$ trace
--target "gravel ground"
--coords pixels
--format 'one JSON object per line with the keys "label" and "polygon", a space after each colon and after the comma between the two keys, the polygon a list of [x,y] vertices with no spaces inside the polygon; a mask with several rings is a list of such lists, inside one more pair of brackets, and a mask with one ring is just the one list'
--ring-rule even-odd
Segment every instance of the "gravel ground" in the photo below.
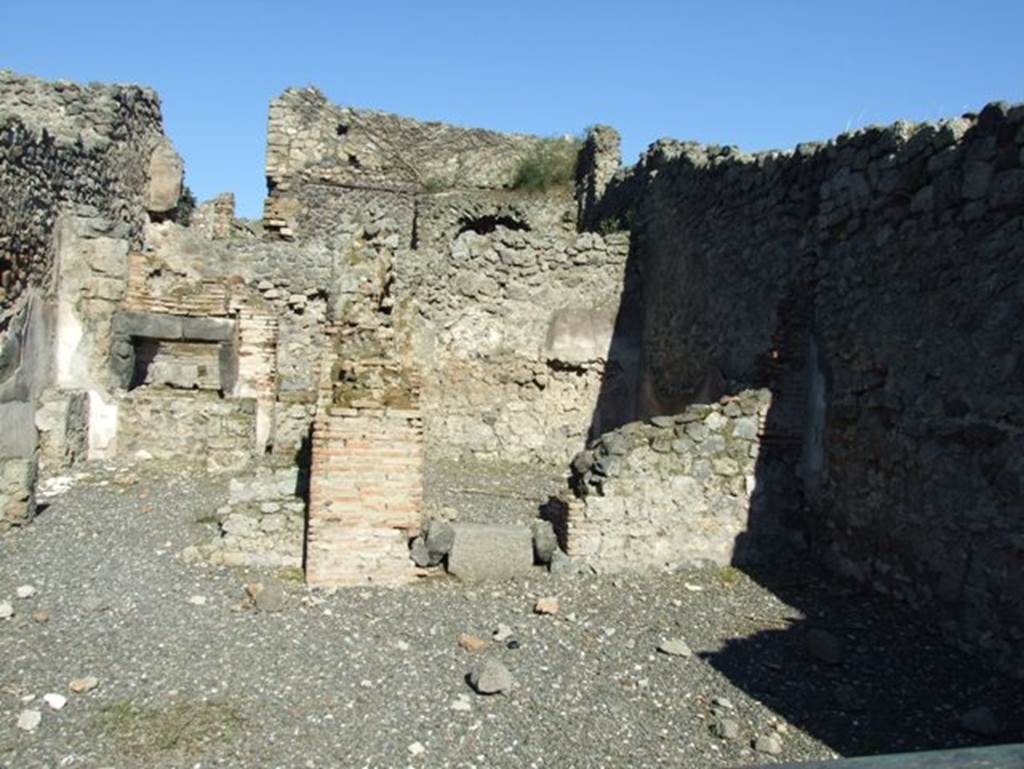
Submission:
{"label": "gravel ground", "polygon": [[429,470],[424,479],[424,509],[427,516],[467,522],[513,523],[529,521],[537,517],[539,504],[556,494],[568,490],[565,467],[545,467],[527,463],[491,462],[471,458],[453,459],[428,457]]}
{"label": "gravel ground", "polygon": [[[0,537],[0,602],[10,599],[16,614],[0,623],[0,767],[435,767],[717,767],[984,742],[955,728],[956,717],[976,705],[989,705],[1012,726],[992,743],[1022,738],[1013,714],[1024,711],[1019,687],[938,643],[928,625],[919,625],[880,602],[828,587],[812,574],[750,578],[732,569],[705,570],[657,578],[536,575],[532,580],[470,587],[442,577],[397,590],[363,588],[326,593],[286,581],[287,607],[275,613],[238,610],[244,584],[260,574],[184,564],[174,555],[211,532],[205,519],[226,497],[226,484],[189,471],[147,467],[145,480],[134,482],[137,471],[94,468],[25,529]],[[503,661],[517,684],[508,695],[476,696],[464,680],[472,667],[490,656]],[[807,652],[808,628],[826,629],[841,645],[838,662],[826,664]],[[493,643],[485,651],[467,652],[455,643],[460,632],[485,637],[504,622],[518,648]],[[753,752],[751,740],[774,734],[783,746],[779,757]],[[694,653],[685,658],[657,652],[660,643],[682,637]],[[561,609],[550,617],[531,612],[537,596],[557,596]],[[710,728],[717,717],[734,720],[738,733],[732,740],[715,737]],[[42,720],[31,733],[15,726],[24,709],[40,710]],[[68,682],[88,675],[99,679],[92,692],[72,694]],[[51,710],[41,699],[53,691],[69,698],[63,710]],[[35,595],[17,599],[17,587],[33,585]]]}

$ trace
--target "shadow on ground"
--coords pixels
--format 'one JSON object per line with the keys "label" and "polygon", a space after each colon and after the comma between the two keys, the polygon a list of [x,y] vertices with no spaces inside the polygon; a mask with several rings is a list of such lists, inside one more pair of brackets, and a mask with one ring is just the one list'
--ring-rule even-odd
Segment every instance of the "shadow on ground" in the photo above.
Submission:
{"label": "shadow on ground", "polygon": [[[845,585],[802,562],[784,567],[745,567],[743,571],[795,609],[794,617],[784,626],[725,641],[719,651],[703,655],[705,660],[739,687],[774,710],[788,722],[819,739],[841,755],[852,756],[1014,742],[1024,740],[1024,693],[1019,683],[981,664],[977,659],[946,644],[934,626],[883,597],[864,593],[859,587]],[[978,707],[988,707],[1005,728],[998,733],[982,735],[965,732],[958,723],[963,716]]]}

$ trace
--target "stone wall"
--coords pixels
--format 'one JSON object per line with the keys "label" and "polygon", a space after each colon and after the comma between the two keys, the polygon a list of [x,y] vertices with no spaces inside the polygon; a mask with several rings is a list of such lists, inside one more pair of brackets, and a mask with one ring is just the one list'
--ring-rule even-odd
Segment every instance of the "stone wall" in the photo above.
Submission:
{"label": "stone wall", "polygon": [[978,114],[933,124],[865,128],[822,144],[799,145],[794,152],[745,155],[734,149],[664,141],[653,146],[635,170],[610,182],[603,215],[633,220],[633,245],[642,279],[643,345],[638,416],[672,412],[754,385],[770,387],[774,402],[765,420],[797,446],[789,448],[811,510],[807,520],[813,550],[829,565],[902,600],[937,610],[947,630],[965,643],[983,648],[1007,665],[1019,664],[1024,634],[1024,582],[1021,448],[1024,444],[1024,401],[1020,393],[1024,219],[1024,108],[993,103]]}
{"label": "stone wall", "polygon": [[[468,229],[398,269],[400,302],[407,290],[415,315],[406,319],[412,339],[412,356],[422,374],[425,429],[430,448],[438,453],[522,461],[566,462],[583,446],[592,424],[621,425],[613,412],[597,417],[595,411],[609,358],[619,298],[624,289],[628,243],[627,237],[513,229],[508,222],[480,232]],[[631,350],[618,350],[614,365],[623,371],[633,368],[627,360]]]}
{"label": "stone wall", "polygon": [[303,567],[306,504],[301,472],[293,465],[286,467],[258,466],[251,473],[230,479],[228,503],[217,510],[214,516],[218,530],[211,539],[185,549],[181,555],[188,562],[204,560],[219,565],[296,570]]}
{"label": "stone wall", "polygon": [[[92,350],[91,339],[82,340],[93,329],[102,337],[110,306],[120,298],[128,243],[138,243],[147,213],[166,216],[175,209],[181,186],[181,164],[162,132],[159,102],[153,91],[132,86],[80,86],[63,82],[51,83],[2,71],[0,75],[0,280],[0,342],[3,346],[3,364],[0,378],[0,455],[5,481],[0,497],[5,525],[32,518],[39,429],[48,433],[44,442],[48,471],[57,472],[81,453],[82,429],[67,420],[102,413],[102,409],[82,409],[81,391],[91,385],[82,363]],[[51,412],[36,423],[36,409],[44,394]]]}
{"label": "stone wall", "polygon": [[401,193],[456,188],[494,189],[510,186],[518,161],[537,146],[540,137],[499,133],[477,129],[465,129],[439,123],[426,123],[391,114],[332,105],[317,89],[308,89],[289,89],[271,103],[268,124],[267,175],[269,191],[264,217],[267,228],[285,237],[310,236],[318,227],[300,226],[306,212],[323,208],[323,201],[316,200],[317,191],[345,188],[372,190],[375,203],[388,197],[408,201]]}
{"label": "stone wall", "polygon": [[[328,321],[346,329],[338,355],[347,361],[377,354],[355,338],[369,334],[375,345],[422,379],[421,403],[429,452],[518,461],[565,462],[584,445],[589,428],[621,425],[620,407],[597,417],[594,412],[602,387],[631,398],[634,345],[609,352],[625,282],[628,241],[624,235],[580,237],[576,230],[577,209],[570,187],[556,187],[542,192],[510,189],[519,162],[544,146],[543,139],[418,122],[403,117],[330,105],[318,91],[286,91],[271,107],[267,159],[270,192],[263,222],[271,236],[285,237],[297,249],[319,249],[334,256],[330,281],[324,281]],[[606,184],[612,162],[601,149],[597,184]],[[612,375],[604,376],[611,357]]]}
{"label": "stone wall", "polygon": [[752,390],[708,405],[694,404],[678,415],[653,417],[649,422],[634,422],[607,433],[574,459],[572,485],[578,497],[569,504],[564,534],[570,556],[595,571],[630,571],[671,570],[714,564],[770,562],[801,537],[798,529],[781,515],[774,485],[765,483],[767,455],[761,449],[772,394],[767,390]]}
{"label": "stone wall", "polygon": [[0,216],[0,265],[3,294],[0,308],[8,308],[27,285],[43,285],[49,277],[53,254],[52,239],[58,215],[68,206],[92,206],[96,215],[129,227],[128,237],[138,239],[149,199],[150,160],[155,148],[164,147],[159,100],[153,91],[135,86],[82,86],[65,82],[53,83],[0,70],[0,199],[5,200]]}
{"label": "stone wall", "polygon": [[183,393],[161,388],[140,388],[129,393],[119,400],[117,435],[119,453],[129,456],[144,452],[156,459],[198,458],[205,462],[206,468],[212,472],[238,471],[246,468],[252,460],[256,450],[256,405],[253,399],[222,399],[215,393],[199,391]]}

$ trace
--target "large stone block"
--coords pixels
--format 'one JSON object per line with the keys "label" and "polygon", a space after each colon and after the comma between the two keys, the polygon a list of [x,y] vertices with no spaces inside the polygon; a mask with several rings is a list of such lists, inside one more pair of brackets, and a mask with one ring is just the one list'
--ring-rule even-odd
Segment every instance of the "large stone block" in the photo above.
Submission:
{"label": "large stone block", "polygon": [[157,339],[176,340],[183,338],[183,318],[177,316],[151,313],[135,312],[125,312],[115,316],[114,323],[115,332],[119,335]]}
{"label": "large stone block", "polygon": [[454,524],[455,537],[448,559],[448,571],[463,580],[505,579],[529,574],[533,565],[533,552],[532,535],[528,527],[513,525],[479,524]]}
{"label": "large stone block", "polygon": [[147,210],[158,213],[170,211],[177,206],[181,194],[184,169],[184,163],[168,139],[162,138],[150,155],[148,166],[148,179],[145,197],[145,206]]}

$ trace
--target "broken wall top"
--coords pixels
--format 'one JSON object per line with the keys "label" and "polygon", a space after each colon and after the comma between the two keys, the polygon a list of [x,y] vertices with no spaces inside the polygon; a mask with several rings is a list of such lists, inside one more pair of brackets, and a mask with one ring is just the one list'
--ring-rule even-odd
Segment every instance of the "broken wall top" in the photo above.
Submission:
{"label": "broken wall top", "polygon": [[0,70],[0,123],[13,116],[32,129],[42,129],[59,142],[74,142],[80,139],[88,147],[126,139],[124,125],[129,122],[139,129],[162,133],[162,117],[159,97],[153,89],[135,85],[79,84],[63,81],[51,81],[20,75],[8,70]]}
{"label": "broken wall top", "polygon": [[457,127],[437,122],[422,122],[388,113],[344,107],[329,103],[317,89],[288,89],[270,104],[266,171],[270,188],[307,183],[406,191],[469,188],[497,189],[510,186],[518,162],[545,141],[540,137]]}

